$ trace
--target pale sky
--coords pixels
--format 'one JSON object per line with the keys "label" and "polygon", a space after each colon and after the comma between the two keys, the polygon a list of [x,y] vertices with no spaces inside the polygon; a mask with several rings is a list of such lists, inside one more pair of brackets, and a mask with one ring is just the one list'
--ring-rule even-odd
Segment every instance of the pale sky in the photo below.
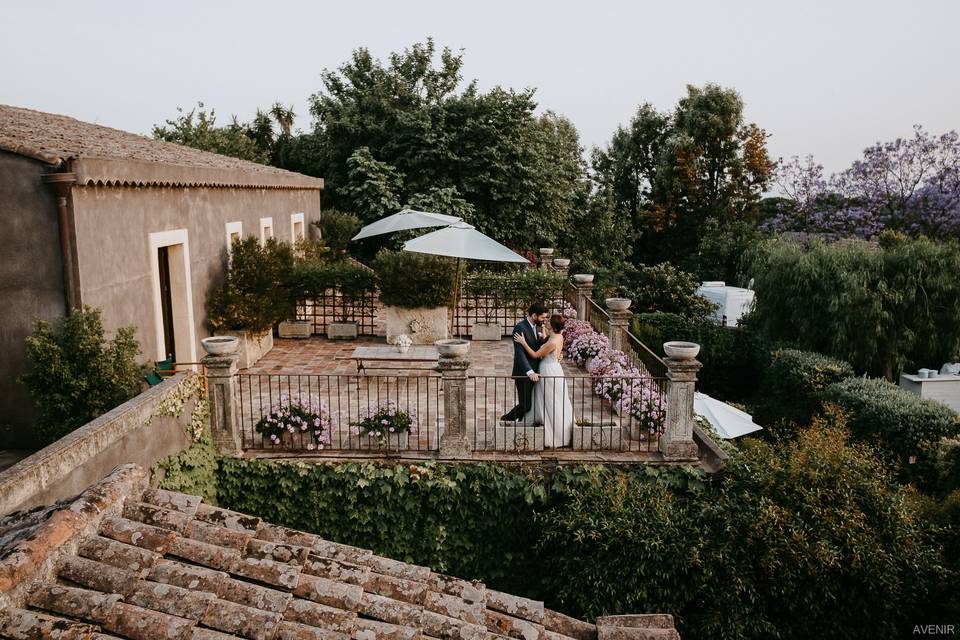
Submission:
{"label": "pale sky", "polygon": [[689,83],[713,82],[739,90],[746,104],[746,117],[773,134],[769,144],[772,157],[813,154],[830,172],[847,166],[869,143],[908,135],[916,122],[937,134],[960,126],[960,0],[792,1],[615,2],[602,0],[541,2],[486,0],[482,2],[428,1],[249,2],[23,1],[5,3],[0,51],[0,102],[53,112],[141,133],[199,100],[216,109],[222,124],[234,113],[243,119],[278,100],[295,106],[298,128],[310,127],[306,98],[321,87],[320,70],[340,66],[355,48],[365,46],[378,58],[432,36],[438,45],[465,50],[464,78],[479,80],[480,86],[535,87],[540,108],[563,113],[577,125],[585,146],[606,143],[617,124],[627,122],[639,104],[648,100],[661,109],[671,108]]}

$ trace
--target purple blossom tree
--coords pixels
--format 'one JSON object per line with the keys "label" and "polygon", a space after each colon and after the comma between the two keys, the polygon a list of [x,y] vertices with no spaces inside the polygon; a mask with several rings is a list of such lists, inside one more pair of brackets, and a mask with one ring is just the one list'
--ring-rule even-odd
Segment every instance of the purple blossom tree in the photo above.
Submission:
{"label": "purple blossom tree", "polygon": [[802,163],[796,156],[779,165],[775,180],[791,203],[766,224],[768,228],[775,231],[796,230],[843,236],[873,237],[887,229],[900,231],[909,235],[925,235],[931,237],[960,236],[960,137],[954,130],[939,136],[932,136],[916,125],[913,136],[871,146],[864,150],[862,158],[845,170],[824,180],[823,169],[810,155]]}

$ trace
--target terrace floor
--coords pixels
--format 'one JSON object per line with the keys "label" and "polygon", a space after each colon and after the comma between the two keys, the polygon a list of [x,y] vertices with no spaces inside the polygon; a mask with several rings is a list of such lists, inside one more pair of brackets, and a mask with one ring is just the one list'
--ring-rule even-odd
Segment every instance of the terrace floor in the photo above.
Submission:
{"label": "terrace floor", "polygon": [[[389,399],[404,408],[415,410],[419,417],[419,433],[390,444],[404,458],[434,457],[443,427],[443,395],[440,374],[426,369],[407,369],[390,362],[390,369],[369,369],[367,375],[357,375],[356,363],[350,356],[356,346],[385,344],[384,337],[365,337],[348,341],[331,341],[321,336],[303,340],[275,339],[273,349],[254,366],[241,372],[239,384],[239,402],[246,455],[295,456],[317,456],[317,451],[306,451],[304,441],[275,447],[254,431],[253,425],[270,411],[270,406],[282,397],[320,400],[328,406],[338,426],[334,429],[332,447],[318,455],[341,457],[370,457],[372,452],[381,452],[378,446],[351,433],[349,425],[367,409]],[[573,447],[543,451],[543,426],[500,422],[499,418],[517,402],[511,375],[513,351],[512,339],[471,342],[467,387],[467,430],[478,459],[508,455],[513,460],[547,456],[558,459],[635,461],[657,455],[657,442],[644,436],[593,393],[591,380],[573,362],[563,362],[568,392],[572,399],[575,426]]]}

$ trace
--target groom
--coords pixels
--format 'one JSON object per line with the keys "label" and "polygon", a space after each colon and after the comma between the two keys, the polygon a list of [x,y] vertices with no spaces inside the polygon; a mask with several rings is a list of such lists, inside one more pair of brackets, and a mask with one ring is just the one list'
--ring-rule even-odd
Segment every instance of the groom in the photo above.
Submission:
{"label": "groom", "polygon": [[[514,352],[512,375],[515,379],[518,403],[511,411],[501,417],[501,421],[522,421],[532,405],[533,385],[539,381],[538,371],[540,363],[539,358],[530,358],[519,343],[513,342]],[[512,335],[523,334],[528,345],[535,350],[539,349],[543,343],[543,323],[547,316],[547,309],[541,302],[535,302],[527,309],[527,318],[519,322],[514,328]]]}

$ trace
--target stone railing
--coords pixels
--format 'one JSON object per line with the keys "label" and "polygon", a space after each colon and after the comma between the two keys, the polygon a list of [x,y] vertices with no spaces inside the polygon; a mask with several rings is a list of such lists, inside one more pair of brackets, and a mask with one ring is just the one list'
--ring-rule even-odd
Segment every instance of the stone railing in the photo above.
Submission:
{"label": "stone railing", "polygon": [[105,476],[118,465],[132,462],[148,468],[160,459],[184,449],[191,443],[187,431],[191,408],[187,407],[180,418],[166,417],[153,417],[161,403],[175,393],[185,374],[181,373],[171,377],[92,421],[0,473],[0,515],[75,496]]}

